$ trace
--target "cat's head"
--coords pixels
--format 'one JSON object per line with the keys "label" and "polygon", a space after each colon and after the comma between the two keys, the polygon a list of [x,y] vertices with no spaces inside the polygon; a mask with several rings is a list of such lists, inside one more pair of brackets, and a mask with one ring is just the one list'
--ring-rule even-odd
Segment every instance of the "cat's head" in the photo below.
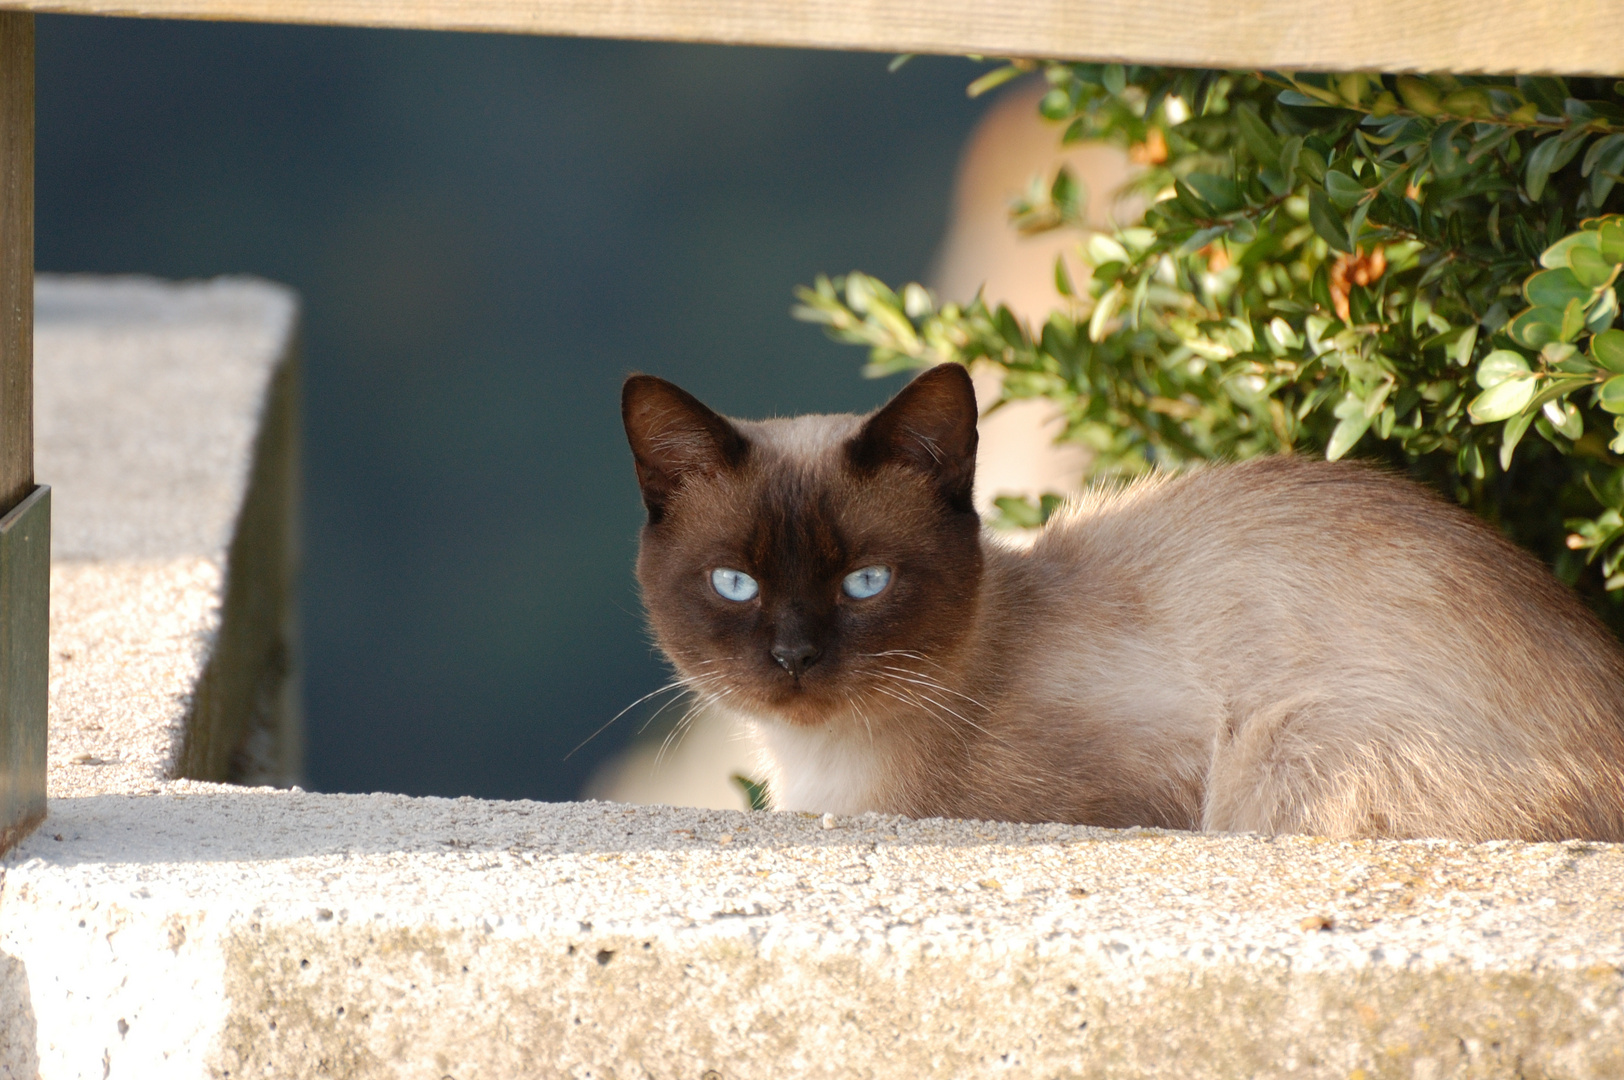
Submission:
{"label": "cat's head", "polygon": [[874,698],[884,670],[904,658],[949,663],[971,625],[981,573],[980,522],[972,503],[977,411],[970,377],[959,365],[943,364],[920,375],[870,416],[820,415],[756,422],[725,419],[675,385],[652,376],[632,375],[623,388],[623,416],[648,517],[641,539],[637,573],[656,638],[682,674],[739,709],[805,725],[852,712],[853,702]]}

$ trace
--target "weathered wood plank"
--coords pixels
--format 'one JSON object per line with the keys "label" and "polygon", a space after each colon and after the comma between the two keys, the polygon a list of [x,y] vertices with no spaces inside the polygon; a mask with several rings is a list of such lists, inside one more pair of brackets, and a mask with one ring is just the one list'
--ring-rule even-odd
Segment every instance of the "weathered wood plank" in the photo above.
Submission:
{"label": "weathered wood plank", "polygon": [[355,25],[956,54],[1081,58],[1210,67],[1347,70],[1624,74],[1624,3],[1616,0],[1355,0],[1332,4],[1284,0],[930,0],[0,0],[0,9],[127,16]]}
{"label": "weathered wood plank", "polygon": [[6,11],[0,14],[0,515],[17,505],[33,489],[33,403],[32,380],[34,212],[34,16]]}
{"label": "weathered wood plank", "polygon": [[50,506],[49,490],[33,486],[33,329],[34,15],[0,12],[0,516],[0,724],[0,852],[36,825],[45,815]]}

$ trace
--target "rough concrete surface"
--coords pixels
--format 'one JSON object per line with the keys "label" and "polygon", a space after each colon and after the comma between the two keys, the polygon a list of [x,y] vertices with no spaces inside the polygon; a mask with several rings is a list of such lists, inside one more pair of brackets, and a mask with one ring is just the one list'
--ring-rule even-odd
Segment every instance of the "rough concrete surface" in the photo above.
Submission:
{"label": "rough concrete surface", "polygon": [[1624,846],[1334,842],[859,817],[830,823],[805,815],[239,791],[196,791],[180,785],[154,797],[94,796],[54,802],[49,823],[6,860],[0,923],[0,1015],[37,1032],[37,1060],[16,1061],[14,1074],[43,1076],[666,1077],[1181,1076],[1185,1077],[1624,1076]]}
{"label": "rough concrete surface", "polygon": [[143,562],[58,561],[53,567],[49,706],[48,795],[54,799],[105,792],[150,793],[173,774],[192,691],[207,659],[211,636],[218,626],[223,568],[214,560],[199,558]]}
{"label": "rough concrete surface", "polygon": [[228,279],[178,284],[137,277],[39,275],[36,285],[36,472],[54,493],[53,554],[58,560],[140,560],[203,556],[224,560],[244,496],[255,437],[271,370],[286,352],[296,316],[295,296],[284,287],[252,279]]}
{"label": "rough concrete surface", "polygon": [[[36,475],[53,486],[49,792],[54,797],[90,792],[149,790],[178,769],[201,679],[220,641],[237,523],[248,508],[268,396],[291,351],[298,306],[291,291],[247,278],[176,284],[140,278],[40,275],[36,285]],[[258,676],[263,657],[240,662]]]}

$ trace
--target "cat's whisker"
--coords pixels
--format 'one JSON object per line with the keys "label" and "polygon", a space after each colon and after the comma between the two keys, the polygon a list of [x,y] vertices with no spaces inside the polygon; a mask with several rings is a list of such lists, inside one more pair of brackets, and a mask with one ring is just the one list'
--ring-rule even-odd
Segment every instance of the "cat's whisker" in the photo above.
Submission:
{"label": "cat's whisker", "polygon": [[[729,687],[719,695],[698,697],[668,734],[657,755],[655,765],[658,769],[669,745],[672,755],[679,751],[683,740],[692,728],[695,720],[704,710],[709,708],[732,691]],[[671,742],[675,736],[674,746]]]}
{"label": "cat's whisker", "polygon": [[914,708],[924,715],[942,724],[952,733],[967,741],[969,735],[939,711],[939,703],[924,701],[914,692],[905,688],[894,688],[883,686],[876,686],[876,690]]}
{"label": "cat's whisker", "polygon": [[649,716],[637,730],[637,734],[640,735],[650,727],[654,722],[661,715],[673,704],[682,700],[681,695],[670,699],[665,702]]}
{"label": "cat's whisker", "polygon": [[[951,716],[970,728],[1001,744],[1007,745],[1006,740],[934,697],[916,690],[909,689],[905,691],[917,706],[927,711],[940,710]],[[893,674],[879,676],[894,683],[908,683],[941,691],[954,692],[933,682],[901,677]]]}
{"label": "cat's whisker", "polygon": [[951,695],[962,699],[979,710],[991,712],[983,703],[974,698],[925,675],[910,669],[882,665],[875,673],[879,678],[904,682],[938,692]]}
{"label": "cat's whisker", "polygon": [[[895,649],[859,654],[862,659],[879,659],[898,658],[915,660],[928,665],[947,676],[951,674],[944,665],[925,654],[912,650]],[[925,673],[910,668],[881,664],[878,669],[910,676],[929,681],[936,689],[958,696],[984,710],[989,709],[984,703],[945,684]]]}
{"label": "cat's whisker", "polygon": [[667,751],[672,748],[672,744],[689,723],[694,713],[694,709],[690,707],[665,736],[656,754],[654,767],[657,771],[662,765]]}
{"label": "cat's whisker", "polygon": [[864,722],[871,750],[874,748],[874,738],[872,726],[867,714],[858,703],[857,695],[849,691],[844,694],[850,707]]}
{"label": "cat's whisker", "polygon": [[895,649],[863,654],[863,658],[874,659],[882,659],[896,657],[915,660],[929,665],[939,671],[948,672],[948,668],[926,654],[914,650]]}
{"label": "cat's whisker", "polygon": [[996,738],[989,730],[955,710],[946,704],[926,694],[920,694],[919,697],[956,718],[971,728],[990,738]]}
{"label": "cat's whisker", "polygon": [[661,694],[686,687],[686,681],[680,677],[635,700],[617,713],[574,747],[562,760],[566,761],[605,730],[634,708]]}
{"label": "cat's whisker", "polygon": [[920,685],[958,697],[984,711],[991,712],[985,704],[974,698],[927,676],[909,669],[886,666],[882,666],[882,670],[889,672],[896,676],[904,676],[911,677],[906,681],[917,681]]}

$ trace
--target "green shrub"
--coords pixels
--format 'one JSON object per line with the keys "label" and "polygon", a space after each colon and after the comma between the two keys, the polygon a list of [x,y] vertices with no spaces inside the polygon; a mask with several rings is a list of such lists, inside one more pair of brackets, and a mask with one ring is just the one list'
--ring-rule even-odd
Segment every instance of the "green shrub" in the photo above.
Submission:
{"label": "green shrub", "polygon": [[[1617,626],[1623,625],[1624,507],[1624,331],[1615,328],[1624,240],[1624,170],[1624,83],[1592,79],[1234,73],[1109,65],[1015,62],[977,81],[972,93],[1037,69],[1050,87],[1039,108],[1068,142],[1086,139],[1154,149],[1136,188],[1152,201],[1142,225],[1084,241],[1093,276],[1084,295],[1073,290],[1062,261],[1054,269],[1063,304],[1034,327],[980,301],[943,304],[917,283],[895,289],[857,272],[800,290],[797,316],[824,324],[837,339],[869,346],[871,375],[947,361],[993,363],[1004,370],[1003,400],[1046,396],[1062,409],[1066,438],[1092,448],[1094,474],[1131,474],[1162,464],[1286,451],[1380,458],[1432,483],[1534,550]],[[1013,226],[1028,231],[1080,227],[1086,192],[1063,169],[1011,209]],[[1048,507],[1006,499],[1000,504],[1010,524],[1040,521]]]}

